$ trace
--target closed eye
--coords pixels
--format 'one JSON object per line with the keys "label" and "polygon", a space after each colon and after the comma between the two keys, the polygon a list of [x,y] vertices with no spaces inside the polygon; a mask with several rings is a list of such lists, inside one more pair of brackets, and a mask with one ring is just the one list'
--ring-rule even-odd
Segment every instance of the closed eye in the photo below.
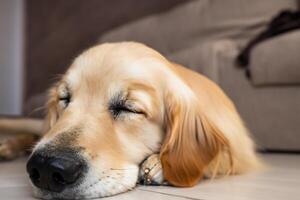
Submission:
{"label": "closed eye", "polygon": [[125,99],[120,98],[120,96],[118,96],[118,98],[110,102],[109,106],[109,110],[112,114],[114,118],[118,117],[119,115],[124,113],[124,114],[128,113],[127,114],[131,113],[134,114],[145,114],[144,112],[135,107],[134,107],[133,103],[131,103]]}
{"label": "closed eye", "polygon": [[110,110],[114,116],[117,116],[123,112],[124,113],[128,112],[127,113],[141,114],[145,114],[141,111],[135,110],[136,109],[132,108],[122,105],[118,106],[117,106],[110,108]]}
{"label": "closed eye", "polygon": [[63,104],[64,108],[66,108],[69,104],[71,100],[71,95],[68,93],[66,93],[66,94],[60,97],[59,98],[59,102]]}

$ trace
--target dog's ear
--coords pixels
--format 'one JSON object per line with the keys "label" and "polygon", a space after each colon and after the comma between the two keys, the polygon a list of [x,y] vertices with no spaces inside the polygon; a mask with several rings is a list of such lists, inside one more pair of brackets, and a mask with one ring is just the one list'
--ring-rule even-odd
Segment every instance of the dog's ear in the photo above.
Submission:
{"label": "dog's ear", "polygon": [[166,136],[161,149],[160,158],[162,163],[165,180],[174,185],[183,187],[192,186],[198,183],[203,176],[204,170],[213,159],[225,148],[229,148],[228,140],[224,136],[220,130],[215,126],[214,122],[208,119],[205,112],[205,108],[200,108],[197,97],[189,98],[172,93],[166,96],[165,101],[166,106],[165,123]]}
{"label": "dog's ear", "polygon": [[58,101],[57,98],[57,91],[56,87],[53,87],[49,89],[48,94],[48,100],[46,104],[47,112],[45,120],[44,129],[44,131],[48,131],[55,123],[58,117],[57,106]]}

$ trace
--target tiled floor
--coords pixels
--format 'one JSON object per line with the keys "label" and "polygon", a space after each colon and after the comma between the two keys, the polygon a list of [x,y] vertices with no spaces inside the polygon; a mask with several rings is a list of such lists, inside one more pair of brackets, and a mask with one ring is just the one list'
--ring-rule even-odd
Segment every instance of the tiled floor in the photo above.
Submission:
{"label": "tiled floor", "polygon": [[[219,200],[300,200],[300,155],[274,154],[262,155],[270,167],[267,171],[254,174],[250,174],[241,176],[229,177],[217,180],[209,181],[204,181],[195,187],[191,188],[184,188],[139,186],[133,191],[105,199],[112,200],[134,199],[153,200],[180,200],[184,199]],[[0,200],[32,200],[31,192],[25,172],[25,158],[10,162],[0,163]]]}

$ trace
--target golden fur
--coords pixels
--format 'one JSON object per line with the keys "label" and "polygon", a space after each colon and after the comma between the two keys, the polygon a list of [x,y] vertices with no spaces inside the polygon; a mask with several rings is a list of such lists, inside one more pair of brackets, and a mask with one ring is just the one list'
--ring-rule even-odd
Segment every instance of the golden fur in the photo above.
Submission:
{"label": "golden fur", "polygon": [[[202,75],[169,61],[152,49],[141,44],[132,42],[124,42],[99,45],[88,50],[77,58],[63,77],[49,92],[48,113],[44,129],[45,135],[35,148],[34,152],[44,147],[46,143],[54,143],[55,138],[73,129],[79,130],[75,140],[70,145],[84,148],[84,155],[95,169],[100,170],[100,167],[121,168],[128,164],[137,166],[149,155],[160,152],[160,157],[164,178],[173,185],[182,187],[196,185],[204,176],[213,177],[231,174],[239,174],[258,169],[262,166],[255,153],[254,145],[243,123],[232,102],[216,84]],[[122,113],[119,119],[115,119],[107,107],[112,97],[118,91],[124,93],[127,102],[133,104],[136,113]],[[62,105],[60,98],[67,89],[72,95],[72,99],[67,107]],[[93,196],[105,196],[125,190],[105,194],[107,195],[97,194]],[[133,187],[136,183],[130,183],[127,187]],[[103,165],[104,160],[107,166]]]}

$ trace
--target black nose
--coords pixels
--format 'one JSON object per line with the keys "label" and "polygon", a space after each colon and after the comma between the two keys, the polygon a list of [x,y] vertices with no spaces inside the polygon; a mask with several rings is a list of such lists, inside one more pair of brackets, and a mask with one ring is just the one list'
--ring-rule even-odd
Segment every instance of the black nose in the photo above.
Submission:
{"label": "black nose", "polygon": [[76,182],[82,173],[83,171],[83,165],[81,161],[76,161],[75,159],[71,158],[47,157],[38,154],[32,155],[27,164],[27,171],[33,184],[39,188],[44,189],[55,192],[60,192],[64,190],[67,186],[72,184]]}

